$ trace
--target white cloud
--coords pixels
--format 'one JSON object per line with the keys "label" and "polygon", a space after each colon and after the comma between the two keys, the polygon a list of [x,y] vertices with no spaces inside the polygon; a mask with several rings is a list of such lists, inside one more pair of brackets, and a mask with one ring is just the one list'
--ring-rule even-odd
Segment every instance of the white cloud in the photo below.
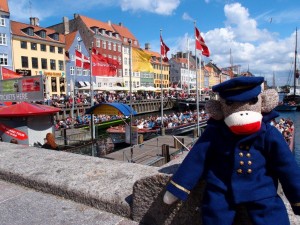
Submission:
{"label": "white cloud", "polygon": [[157,0],[120,0],[120,3],[122,10],[127,11],[127,10],[136,12],[141,10],[163,15],[171,15],[175,9],[179,6],[180,2],[180,0],[163,0],[165,1]]}
{"label": "white cloud", "polygon": [[184,12],[182,16],[183,21],[184,20],[191,21],[195,21],[188,13]]}

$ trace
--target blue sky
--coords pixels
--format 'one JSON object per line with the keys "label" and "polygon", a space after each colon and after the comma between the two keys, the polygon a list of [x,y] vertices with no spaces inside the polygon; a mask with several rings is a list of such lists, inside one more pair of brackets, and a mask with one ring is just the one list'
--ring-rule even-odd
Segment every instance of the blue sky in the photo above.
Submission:
{"label": "blue sky", "polygon": [[164,41],[171,49],[169,55],[179,51],[187,51],[187,39],[189,39],[189,49],[194,52],[194,20],[211,52],[211,56],[201,58],[205,61],[211,60],[220,67],[230,67],[230,49],[231,51],[233,64],[240,65],[242,71],[249,70],[257,76],[264,76],[270,83],[274,73],[276,77],[276,84],[283,85],[287,83],[288,77],[292,72],[295,43],[295,31],[296,27],[300,28],[300,7],[299,0],[242,0],[238,1],[224,0],[95,0],[8,0],[12,19],[20,22],[29,23],[29,16],[40,18],[40,26],[45,27],[61,22],[64,15],[72,19],[75,12],[105,22],[110,21],[117,24],[121,22],[133,32],[143,48],[146,43],[150,43],[152,51],[159,51],[159,37],[161,28]]}

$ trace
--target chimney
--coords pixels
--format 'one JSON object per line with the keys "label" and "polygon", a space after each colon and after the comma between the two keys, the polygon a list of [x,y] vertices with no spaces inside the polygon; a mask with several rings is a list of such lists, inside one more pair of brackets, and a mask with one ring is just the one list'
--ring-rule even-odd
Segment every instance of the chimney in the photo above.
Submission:
{"label": "chimney", "polygon": [[30,25],[37,26],[39,26],[39,19],[36,17],[30,17]]}
{"label": "chimney", "polygon": [[69,34],[70,33],[69,26],[69,21],[68,17],[63,17],[63,22],[64,30],[64,34]]}
{"label": "chimney", "polygon": [[145,50],[150,50],[151,48],[150,43],[145,43]]}
{"label": "chimney", "polygon": [[79,14],[75,13],[74,15],[74,19],[77,19],[79,16]]}
{"label": "chimney", "polygon": [[119,26],[123,27],[123,23],[121,22],[119,22]]}
{"label": "chimney", "polygon": [[109,19],[108,22],[107,22],[110,27],[111,25],[111,21]]}

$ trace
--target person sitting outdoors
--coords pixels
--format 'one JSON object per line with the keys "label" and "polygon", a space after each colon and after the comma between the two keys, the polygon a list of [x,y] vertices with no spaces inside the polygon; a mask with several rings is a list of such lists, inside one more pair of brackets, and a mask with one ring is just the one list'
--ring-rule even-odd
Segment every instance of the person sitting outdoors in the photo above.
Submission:
{"label": "person sitting outdoors", "polygon": [[45,140],[45,142],[42,146],[42,148],[54,150],[59,150],[58,146],[55,142],[55,138],[53,134],[51,133],[47,133]]}

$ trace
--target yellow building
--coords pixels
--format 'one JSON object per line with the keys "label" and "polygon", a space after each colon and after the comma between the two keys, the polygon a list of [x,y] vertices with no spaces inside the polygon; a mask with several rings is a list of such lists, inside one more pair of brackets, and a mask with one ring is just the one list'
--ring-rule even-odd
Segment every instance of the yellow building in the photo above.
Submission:
{"label": "yellow building", "polygon": [[[152,65],[153,69],[153,75],[154,73],[153,79],[153,83],[155,88],[161,88],[161,82],[162,80],[162,87],[165,88],[169,88],[170,84],[169,81],[170,67],[168,62],[164,62],[163,60],[161,64],[161,55],[157,52],[155,52],[148,50],[146,50],[144,51],[151,55],[151,59],[150,61]],[[161,75],[162,75],[162,79],[161,80]]]}
{"label": "yellow building", "polygon": [[44,81],[44,91],[47,97],[54,96],[59,96],[66,93],[65,74],[65,37],[54,30],[41,27],[38,26],[38,18],[30,18],[30,24],[26,24],[18,22],[11,21],[12,39],[12,48],[13,66],[16,72],[23,74],[25,76],[30,76],[43,75]]}

